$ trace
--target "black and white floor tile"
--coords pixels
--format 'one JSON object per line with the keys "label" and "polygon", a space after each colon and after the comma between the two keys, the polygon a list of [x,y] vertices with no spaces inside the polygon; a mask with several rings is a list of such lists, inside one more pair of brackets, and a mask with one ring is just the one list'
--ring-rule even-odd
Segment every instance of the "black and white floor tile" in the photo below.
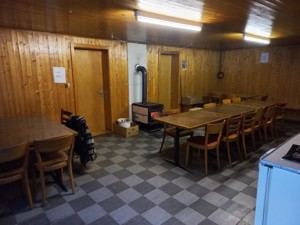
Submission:
{"label": "black and white floor tile", "polygon": [[[95,224],[112,225],[124,224],[131,225],[148,225],[152,224],[177,225],[183,224],[192,225],[214,225],[218,224],[231,225],[254,225],[256,191],[257,183],[259,157],[266,151],[277,146],[288,138],[300,132],[300,124],[285,122],[281,127],[280,137],[260,147],[254,152],[249,144],[249,158],[241,162],[237,154],[233,154],[233,167],[228,166],[227,156],[223,145],[221,152],[221,168],[218,172],[214,154],[209,156],[209,175],[205,176],[202,156],[199,160],[196,153],[188,168],[191,172],[179,168],[163,159],[173,157],[172,146],[173,140],[168,138],[161,154],[157,153],[161,143],[161,132],[149,133],[141,131],[138,136],[126,138],[111,134],[95,137],[98,158],[94,161],[88,163],[87,168],[83,169],[75,158],[74,165],[74,171],[76,186],[76,193],[66,192],[54,184],[47,186],[47,205],[42,208],[38,192],[34,195],[35,205],[34,210],[29,208],[19,183],[0,187],[0,224],[6,225],[17,224],[23,225],[28,224],[71,224],[75,225],[86,224],[97,225]],[[185,155],[183,138],[180,153],[180,162],[183,166]],[[66,174],[64,184],[69,187],[68,177]]]}

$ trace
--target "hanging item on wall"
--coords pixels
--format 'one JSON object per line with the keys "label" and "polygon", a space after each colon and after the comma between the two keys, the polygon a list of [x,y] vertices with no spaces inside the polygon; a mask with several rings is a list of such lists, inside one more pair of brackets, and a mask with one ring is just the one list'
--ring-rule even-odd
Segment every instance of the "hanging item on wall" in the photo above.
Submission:
{"label": "hanging item on wall", "polygon": [[220,79],[222,79],[224,77],[224,73],[220,71],[217,73],[217,78]]}
{"label": "hanging item on wall", "polygon": [[182,70],[186,70],[187,68],[187,61],[186,60],[182,60]]}
{"label": "hanging item on wall", "polygon": [[224,76],[224,72],[222,72],[221,68],[222,70],[223,56],[223,51],[220,52],[219,65],[219,72],[217,74],[217,78],[221,80],[221,78],[222,80]]}

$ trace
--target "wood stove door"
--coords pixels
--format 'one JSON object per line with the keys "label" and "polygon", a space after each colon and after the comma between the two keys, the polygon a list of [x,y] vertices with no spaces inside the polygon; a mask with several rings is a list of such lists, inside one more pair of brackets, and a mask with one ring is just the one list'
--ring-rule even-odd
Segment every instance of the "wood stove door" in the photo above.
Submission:
{"label": "wood stove door", "polygon": [[179,106],[180,95],[179,90],[179,53],[175,52],[176,53],[171,53],[167,52],[169,53],[161,53],[160,57],[159,66],[159,82],[158,88],[159,103],[163,104],[165,109],[176,108],[180,107]]}

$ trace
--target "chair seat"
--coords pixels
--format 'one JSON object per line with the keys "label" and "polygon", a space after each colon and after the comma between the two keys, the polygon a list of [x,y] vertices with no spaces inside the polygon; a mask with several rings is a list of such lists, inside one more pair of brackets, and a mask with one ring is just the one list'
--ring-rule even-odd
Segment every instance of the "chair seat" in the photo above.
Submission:
{"label": "chair seat", "polygon": [[[54,152],[42,155],[43,161],[41,164],[44,169],[44,171],[53,170],[56,168],[57,169],[63,167],[67,165],[68,156],[65,152],[61,151],[57,151],[59,152]],[[40,165],[36,164],[37,167]]]}
{"label": "chair seat", "polygon": [[[187,141],[188,142],[191,144],[194,144],[199,145],[199,148],[204,148],[205,141],[205,137],[203,136],[193,136],[195,137],[188,138]],[[208,148],[216,146],[217,142],[218,143],[215,137],[212,137],[211,139],[210,137],[207,145]]]}
{"label": "chair seat", "polygon": [[22,174],[24,170],[23,168],[15,168],[17,169],[6,171],[8,172],[1,172],[0,175],[0,184],[4,184],[8,183],[21,179],[23,175]]}
{"label": "chair seat", "polygon": [[235,140],[239,137],[238,136],[235,132],[234,134],[230,134],[229,136],[224,136],[222,140],[225,142],[228,140]]}

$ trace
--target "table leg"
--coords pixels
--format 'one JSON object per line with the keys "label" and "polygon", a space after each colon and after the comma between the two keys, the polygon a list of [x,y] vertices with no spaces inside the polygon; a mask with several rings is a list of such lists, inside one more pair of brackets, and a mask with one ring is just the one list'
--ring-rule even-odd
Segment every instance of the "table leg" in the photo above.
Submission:
{"label": "table leg", "polygon": [[185,170],[189,172],[191,172],[191,171],[184,167],[180,165],[179,160],[179,151],[180,145],[179,147],[180,132],[180,128],[176,127],[176,134],[174,140],[174,161],[168,159],[164,159],[167,161]]}

